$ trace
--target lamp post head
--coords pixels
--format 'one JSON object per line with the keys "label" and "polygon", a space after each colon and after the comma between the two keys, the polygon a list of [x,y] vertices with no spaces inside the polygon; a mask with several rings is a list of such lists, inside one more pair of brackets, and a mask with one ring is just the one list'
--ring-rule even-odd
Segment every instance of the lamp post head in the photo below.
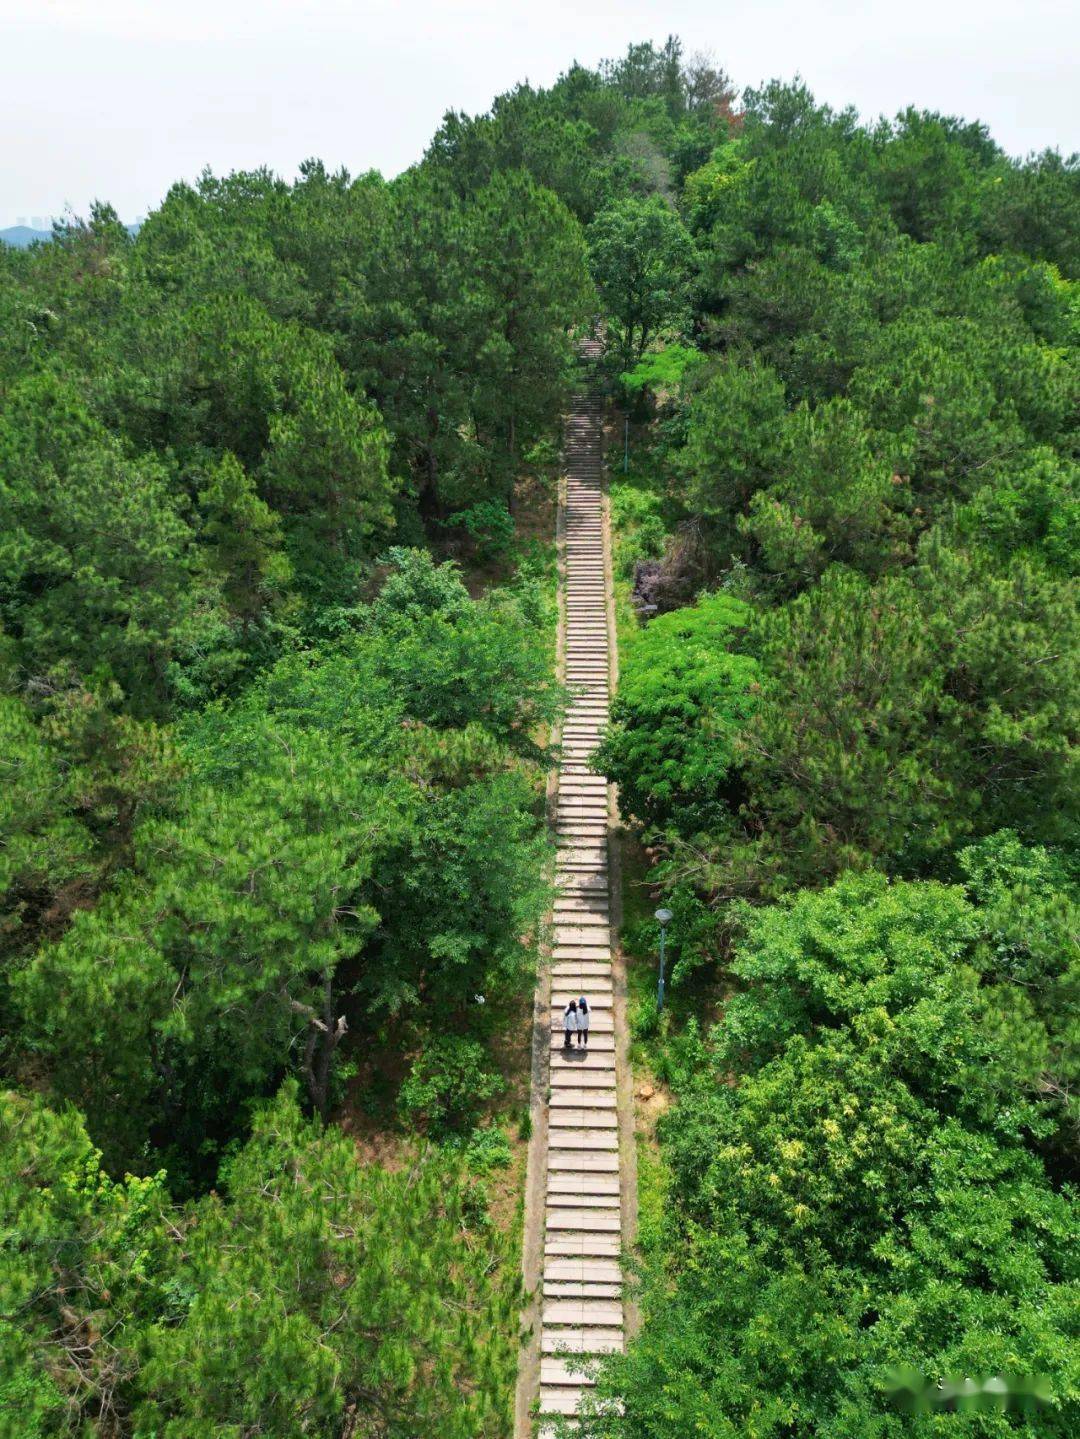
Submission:
{"label": "lamp post head", "polygon": [[670,922],[673,917],[673,913],[670,909],[664,908],[660,908],[655,913],[655,918],[663,928]]}

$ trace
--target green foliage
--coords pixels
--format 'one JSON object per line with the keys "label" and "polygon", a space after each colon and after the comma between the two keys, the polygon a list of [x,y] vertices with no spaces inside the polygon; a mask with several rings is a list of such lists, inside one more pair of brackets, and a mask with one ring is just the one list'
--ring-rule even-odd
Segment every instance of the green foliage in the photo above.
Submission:
{"label": "green foliage", "polygon": [[290,1437],[342,1424],[346,1412],[394,1437],[432,1431],[456,1436],[504,1434],[514,1351],[506,1322],[517,1301],[513,1267],[495,1235],[470,1228],[466,1190],[430,1159],[398,1174],[360,1167],[346,1137],[305,1124],[289,1090],[258,1114],[250,1142],[224,1169],[225,1197],[209,1196],[195,1208],[190,1246],[177,1279],[191,1298],[182,1325],[154,1329],[141,1382],[146,1398],[139,1412],[140,1432],[170,1435],[238,1433],[257,1425],[259,1432]]}
{"label": "green foliage", "polygon": [[442,1129],[467,1127],[501,1087],[500,1079],[487,1068],[485,1050],[478,1041],[446,1034],[434,1040],[413,1063],[399,1094],[399,1110],[409,1122],[423,1121],[428,1130],[437,1133]]}
{"label": "green foliage", "polygon": [[687,834],[721,821],[724,803],[736,783],[734,740],[753,708],[758,668],[753,658],[731,652],[733,642],[750,619],[747,607],[728,596],[714,595],[693,606],[656,618],[627,647],[610,725],[595,756],[594,765],[619,786],[622,810],[652,826],[671,826]]}
{"label": "green foliage", "polygon": [[652,340],[682,330],[686,323],[694,263],[693,244],[677,214],[658,195],[645,199],[623,198],[596,216],[588,231],[590,266],[598,293],[612,329],[612,342],[619,370],[627,370],[640,361]]}
{"label": "green foliage", "polygon": [[299,1436],[338,1427],[346,1416],[393,1439],[428,1431],[467,1438],[505,1434],[516,1348],[512,1321],[518,1306],[517,1265],[494,1229],[474,1224],[471,1187],[438,1158],[418,1156],[397,1174],[359,1163],[350,1140],[301,1117],[294,1086],[287,1086],[255,1115],[251,1138],[222,1167],[220,1190],[178,1211],[167,1204],[160,1176],[114,1183],[106,1176],[76,1114],[54,1114],[37,1101],[0,1095],[0,1201],[4,1242],[0,1250],[0,1393],[5,1399],[0,1431],[6,1436],[100,1434]]}
{"label": "green foliage", "polygon": [[632,579],[638,562],[658,559],[663,553],[668,534],[661,498],[646,486],[634,481],[613,480],[609,485],[609,501],[613,529],[617,538],[616,543],[615,564],[621,578]]}
{"label": "green foliage", "polygon": [[704,363],[705,358],[701,352],[685,345],[669,344],[658,350],[644,355],[633,368],[620,376],[620,382],[630,394],[638,394],[646,390],[662,392],[670,390],[682,383],[687,376]]}
{"label": "green foliage", "polygon": [[[347,1027],[362,1035],[410,1012],[464,1017],[479,990],[514,992],[531,978],[529,936],[545,906],[543,840],[535,787],[512,750],[533,753],[532,729],[557,703],[546,659],[532,642],[519,604],[504,596],[472,602],[452,566],[439,567],[421,552],[400,552],[380,594],[334,651],[280,661],[238,704],[210,708],[186,730],[184,753],[188,774],[169,813],[151,811],[134,823],[130,867],[95,907],[78,909],[65,931],[30,954],[10,979],[22,1040],[48,1068],[54,1088],[83,1107],[111,1161],[143,1166],[149,1141],[165,1146],[176,1185],[198,1184],[243,1124],[246,1105],[291,1067],[303,1076],[310,1102],[324,1110],[332,1098],[336,1058]],[[15,920],[48,893],[47,855],[82,834],[61,809],[29,820],[11,900]]]}
{"label": "green foliage", "polygon": [[492,1170],[508,1168],[512,1160],[512,1153],[508,1136],[501,1127],[488,1126],[475,1128],[468,1138],[464,1148],[465,1162],[470,1172],[481,1176],[488,1175]]}
{"label": "green foliage", "polygon": [[[885,1396],[892,1369],[901,1365],[927,1372],[1047,1374],[1052,1400],[1039,1423],[1043,1433],[1065,1435],[1075,1423],[1078,1354],[1066,1322],[1077,1293],[1075,1197],[1055,1187],[1030,1143],[1056,1122],[1041,1095],[1017,1085],[1028,1039],[1021,1028],[1002,1036],[1002,993],[978,972],[985,916],[956,888],[864,876],[756,914],[748,913],[734,968],[744,988],[728,1005],[705,1064],[683,1072],[680,1102],[664,1122],[665,1154],[673,1169],[664,1237],[655,1246],[643,1298],[645,1329],[625,1359],[614,1362],[601,1393],[619,1392],[626,1411],[590,1426],[593,1433],[659,1436],[684,1433],[781,1435],[791,1432],[904,1434],[912,1432]],[[1007,1422],[990,1414],[941,1420],[941,1433],[992,1435],[1010,1432]],[[1045,873],[1045,857],[1026,861]]]}
{"label": "green foliage", "polygon": [[114,1182],[108,1177],[77,1113],[50,1111],[40,1100],[0,1091],[0,1396],[0,1432],[6,1439],[129,1431],[145,1325],[169,1311],[170,1248],[163,1174]]}
{"label": "green foliage", "polygon": [[689,411],[685,445],[677,458],[686,479],[688,507],[702,515],[722,517],[737,513],[770,478],[777,464],[780,428],[784,413],[784,389],[777,376],[765,367],[726,361],[697,388]]}
{"label": "green foliage", "polygon": [[[629,393],[652,392],[638,473],[613,493],[616,555],[657,561],[662,615],[626,644],[618,716],[600,757],[648,846],[650,880],[673,910],[674,995],[726,1002],[707,1043],[676,1003],[660,1020],[650,997],[638,1004],[634,1030],[678,1100],[659,1128],[667,1203],[650,1221],[641,1336],[605,1369],[588,1433],[632,1436],[1006,1436],[1024,1422],[1003,1407],[904,1412],[891,1401],[896,1371],[1048,1380],[1038,1432],[1063,1436],[1077,1427],[1075,1113],[1077,607],[1075,586],[1076,162],[1052,155],[1011,162],[980,126],[913,110],[871,128],[817,103],[802,84],[772,83],[744,94],[741,122],[686,148],[677,212],[693,240],[697,280],[682,324],[698,356],[660,349],[623,378]],[[741,604],[739,629],[680,669],[682,626],[697,627],[710,604]],[[721,700],[720,736],[709,735],[701,698],[719,655],[746,665],[744,701]],[[651,955],[655,933],[640,923],[626,941]],[[647,712],[637,687],[661,679]],[[687,781],[705,775],[708,803]]]}
{"label": "green foliage", "polygon": [[466,509],[449,516],[446,524],[460,526],[469,534],[475,546],[478,557],[487,560],[496,559],[506,555],[513,540],[515,529],[514,521],[506,504],[495,501],[480,501]]}

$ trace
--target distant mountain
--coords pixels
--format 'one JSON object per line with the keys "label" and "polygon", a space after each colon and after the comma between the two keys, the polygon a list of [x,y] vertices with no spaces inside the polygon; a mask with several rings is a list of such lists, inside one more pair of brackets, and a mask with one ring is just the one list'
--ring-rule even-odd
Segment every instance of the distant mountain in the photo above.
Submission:
{"label": "distant mountain", "polygon": [[[50,230],[40,230],[22,225],[17,225],[0,231],[0,241],[16,248],[26,248],[36,241],[50,241],[52,236]],[[135,235],[140,227],[140,222],[135,222],[125,226],[131,235]]]}
{"label": "distant mountain", "polygon": [[51,231],[34,229],[24,225],[17,225],[0,231],[0,241],[16,248],[26,248],[36,241],[47,241],[51,239]]}

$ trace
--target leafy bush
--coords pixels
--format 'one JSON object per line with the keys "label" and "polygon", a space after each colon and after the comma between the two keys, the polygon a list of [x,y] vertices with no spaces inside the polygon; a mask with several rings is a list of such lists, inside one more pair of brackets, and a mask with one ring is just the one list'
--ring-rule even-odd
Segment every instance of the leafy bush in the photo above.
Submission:
{"label": "leafy bush", "polygon": [[593,763],[619,786],[622,811],[654,826],[672,826],[685,833],[723,821],[725,796],[734,779],[738,734],[754,707],[757,666],[752,657],[732,652],[733,641],[750,617],[747,607],[727,595],[713,595],[696,605],[656,618],[628,643],[610,725]]}
{"label": "leafy bush", "polygon": [[613,531],[616,537],[615,551],[617,571],[622,578],[631,580],[638,562],[658,559],[663,553],[668,534],[667,525],[662,512],[662,502],[659,495],[637,483],[616,480],[611,483],[609,490]]}
{"label": "leafy bush", "polygon": [[511,1164],[512,1152],[509,1139],[504,1129],[493,1125],[474,1129],[464,1147],[465,1162],[470,1171],[479,1175],[485,1175],[496,1169],[505,1169]]}
{"label": "leafy bush", "polygon": [[453,514],[446,520],[447,526],[456,526],[465,530],[473,540],[478,558],[482,560],[494,560],[507,555],[513,541],[515,530],[514,520],[505,502],[496,500],[483,500]]}
{"label": "leafy bush", "polygon": [[430,1134],[464,1128],[473,1123],[487,1102],[504,1088],[503,1080],[487,1067],[487,1051],[478,1041],[454,1035],[442,1035],[433,1039],[414,1062],[399,1092],[398,1109],[403,1118],[412,1125],[422,1125]]}

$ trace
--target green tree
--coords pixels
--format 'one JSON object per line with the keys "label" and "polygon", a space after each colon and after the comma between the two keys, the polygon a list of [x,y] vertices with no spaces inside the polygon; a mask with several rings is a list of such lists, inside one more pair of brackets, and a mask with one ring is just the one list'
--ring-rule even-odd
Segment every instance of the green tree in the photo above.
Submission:
{"label": "green tree", "polygon": [[6,1439],[44,1439],[46,1435],[130,1434],[142,1344],[148,1325],[169,1312],[171,1257],[163,1174],[114,1182],[105,1171],[76,1111],[51,1112],[40,1098],[0,1090],[0,1224],[5,1239],[0,1247],[0,1434]]}
{"label": "green tree", "polygon": [[598,214],[588,229],[590,266],[606,319],[610,322],[616,362],[620,370],[629,369],[640,359],[652,341],[672,332],[677,335],[685,328],[694,270],[694,246],[678,215],[659,196],[647,199],[625,198],[616,202]]}
{"label": "green tree", "polygon": [[656,618],[627,645],[611,721],[593,763],[618,785],[623,812],[660,829],[670,826],[686,836],[721,825],[738,792],[737,741],[754,706],[754,695],[759,686],[757,665],[752,657],[732,652],[751,618],[747,606],[729,596],[713,595],[692,606]]}
{"label": "green tree", "polygon": [[1047,1435],[1067,1434],[1076,1422],[1078,1352],[1068,1318],[1077,1294],[1075,1195],[1053,1184],[1030,1139],[1046,1133],[1047,1110],[1016,1082],[1027,1048],[1021,1029],[1002,1030],[1000,989],[983,984],[979,968],[981,916],[959,889],[868,874],[745,917],[734,968],[741,986],[708,1044],[684,1042],[679,1102],[662,1124],[671,1173],[664,1224],[646,1270],[643,1333],[602,1377],[601,1396],[619,1395],[622,1408],[587,1424],[587,1433],[630,1436],[757,1434],[1006,1435],[1016,1428],[1002,1413],[907,1417],[889,1405],[885,1383],[897,1365],[932,1374],[1048,1374],[1052,1399],[1038,1425]]}
{"label": "green tree", "polygon": [[432,1158],[419,1158],[397,1173],[359,1165],[351,1139],[303,1120],[291,1085],[256,1115],[251,1140],[224,1166],[221,1196],[209,1195],[191,1211],[189,1234],[171,1286],[183,1305],[180,1323],[158,1323],[149,1334],[134,1433],[147,1436],[262,1435],[288,1439],[347,1428],[397,1439],[428,1432],[460,1439],[505,1435],[517,1347],[512,1322],[519,1304],[517,1266],[495,1229],[476,1225],[468,1190]]}

